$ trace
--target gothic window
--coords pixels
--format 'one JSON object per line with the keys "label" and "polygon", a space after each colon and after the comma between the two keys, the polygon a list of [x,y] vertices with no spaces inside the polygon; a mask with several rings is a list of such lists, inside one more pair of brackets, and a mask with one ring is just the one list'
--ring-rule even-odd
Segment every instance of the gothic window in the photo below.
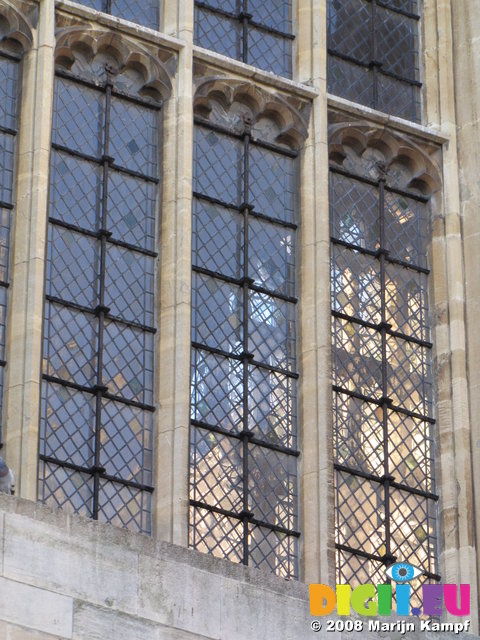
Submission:
{"label": "gothic window", "polygon": [[7,296],[9,276],[8,271],[11,220],[14,207],[14,189],[15,155],[17,128],[18,93],[20,58],[14,53],[0,50],[0,427],[4,378],[5,360],[5,340]]}
{"label": "gothic window", "polygon": [[233,121],[196,119],[194,153],[193,254],[191,429],[190,434],[190,547],[213,555],[268,570],[286,578],[297,577],[298,543],[296,388],[297,379],[295,346],[296,326],[295,267],[296,209],[296,154],[288,146],[265,142],[248,118]]}
{"label": "gothic window", "polygon": [[420,121],[419,40],[419,17],[417,0],[328,0],[328,89],[330,93],[412,121]]}
{"label": "gothic window", "polygon": [[195,1],[195,44],[282,76],[292,77],[292,45],[294,37],[292,33],[291,2],[287,0],[229,0],[223,1],[215,0]]}
{"label": "gothic window", "polygon": [[71,72],[58,68],[55,85],[49,209],[40,444],[40,469],[39,498],[50,504],[69,507],[73,511],[137,531],[150,532],[152,481],[152,428],[154,413],[154,349],[155,327],[156,215],[159,177],[158,146],[160,103],[140,96],[133,85],[136,73],[118,75],[112,67],[96,60],[94,64],[75,64]]}
{"label": "gothic window", "polygon": [[330,176],[332,301],[333,379],[335,482],[335,517],[337,568],[337,583],[383,583],[385,567],[396,561],[408,562],[422,570],[425,575],[417,582],[436,580],[436,508],[438,497],[435,492],[434,463],[434,430],[428,290],[429,274],[427,256],[429,228],[428,198],[415,188],[399,188],[393,171],[385,173],[381,165],[374,164],[349,163],[348,156],[342,166],[333,165]]}
{"label": "gothic window", "polygon": [[159,19],[158,0],[78,0],[82,4],[92,8],[141,25],[153,29],[158,30],[159,26]]}

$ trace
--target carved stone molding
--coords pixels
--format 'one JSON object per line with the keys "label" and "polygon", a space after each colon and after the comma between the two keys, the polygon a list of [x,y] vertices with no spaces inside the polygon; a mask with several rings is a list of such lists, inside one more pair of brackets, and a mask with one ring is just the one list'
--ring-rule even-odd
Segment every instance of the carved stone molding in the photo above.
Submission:
{"label": "carved stone molding", "polygon": [[103,29],[86,24],[76,24],[59,29],[57,33],[55,59],[57,65],[78,74],[100,80],[107,66],[114,72],[118,88],[138,93],[141,97],[152,98],[159,103],[170,96],[172,89],[172,78],[177,59],[174,53],[162,51],[154,51],[149,47],[116,31]]}
{"label": "carved stone molding", "polygon": [[38,16],[38,7],[36,3],[23,1],[14,3],[9,0],[0,0],[0,45],[23,54],[27,52],[31,47],[33,43],[33,28],[35,27]]}
{"label": "carved stone molding", "polygon": [[225,125],[241,132],[246,118],[250,121],[252,134],[265,141],[285,145],[293,149],[298,149],[302,147],[308,135],[308,123],[310,103],[296,98],[285,97],[277,92],[268,91],[252,82],[220,76],[199,76],[195,78],[194,109],[196,115]]}
{"label": "carved stone molding", "polygon": [[430,143],[423,144],[406,134],[365,121],[355,122],[335,122],[329,126],[329,157],[331,163],[358,174],[377,179],[382,172],[388,185],[405,190],[414,190],[426,196],[430,196],[439,191],[442,183],[442,175],[439,161],[440,147]]}

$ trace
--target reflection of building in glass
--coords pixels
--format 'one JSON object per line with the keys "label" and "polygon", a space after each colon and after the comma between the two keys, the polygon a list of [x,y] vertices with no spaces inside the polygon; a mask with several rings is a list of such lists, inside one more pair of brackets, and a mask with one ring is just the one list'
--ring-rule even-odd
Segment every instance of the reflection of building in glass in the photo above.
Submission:
{"label": "reflection of building in glass", "polygon": [[431,352],[427,279],[427,252],[430,236],[427,199],[419,189],[412,188],[405,172],[387,171],[379,164],[376,171],[367,150],[363,153],[365,173],[357,173],[363,162],[351,147],[342,164],[332,164],[330,198],[332,234],[332,322],[334,354],[334,403],[336,410],[334,431],[336,478],[337,573],[339,582],[361,581],[361,574],[377,573],[379,581],[384,570],[395,559],[420,567],[430,579],[436,576],[436,496],[434,487]]}
{"label": "reflection of building in glass", "polygon": [[249,565],[265,567],[283,577],[297,577],[298,507],[297,503],[296,394],[294,243],[296,225],[295,210],[295,151],[250,126],[252,111],[243,109],[228,116],[220,104],[210,103],[210,119],[198,117],[195,132],[194,162],[193,315],[191,466],[190,478],[191,492],[190,543],[194,548]]}

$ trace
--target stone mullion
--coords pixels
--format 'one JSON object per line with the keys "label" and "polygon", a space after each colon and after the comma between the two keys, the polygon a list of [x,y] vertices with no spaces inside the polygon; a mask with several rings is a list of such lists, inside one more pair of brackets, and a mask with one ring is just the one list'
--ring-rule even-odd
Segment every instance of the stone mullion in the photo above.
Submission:
{"label": "stone mullion", "polygon": [[55,45],[54,0],[44,0],[39,6],[39,18],[32,49],[24,56],[22,84],[22,103],[19,121],[17,180],[17,200],[15,220],[12,231],[11,279],[12,283],[7,325],[7,356],[8,366],[5,384],[5,456],[16,475],[16,491],[18,495],[33,500],[37,497],[38,436],[41,395],[41,369],[43,334],[43,304],[45,281],[45,248],[47,244],[48,195],[54,82],[54,55]]}

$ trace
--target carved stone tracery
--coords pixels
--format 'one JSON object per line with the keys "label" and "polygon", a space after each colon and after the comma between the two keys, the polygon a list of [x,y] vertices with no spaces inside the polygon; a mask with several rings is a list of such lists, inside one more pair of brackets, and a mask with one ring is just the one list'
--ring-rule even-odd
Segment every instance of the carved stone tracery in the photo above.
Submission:
{"label": "carved stone tracery", "polygon": [[58,66],[81,76],[100,82],[105,79],[106,68],[115,76],[114,83],[119,90],[136,93],[145,98],[150,98],[160,103],[170,96],[172,89],[173,54],[169,52],[154,53],[149,48],[122,34],[88,25],[76,25],[64,28],[57,32],[57,41],[55,59]]}
{"label": "carved stone tracery", "polygon": [[24,54],[32,47],[33,41],[33,28],[36,23],[38,15],[38,8],[35,3],[27,2],[22,2],[14,4],[8,0],[0,0],[0,46],[17,53]]}
{"label": "carved stone tracery", "polygon": [[217,76],[208,75],[195,78],[194,110],[196,115],[217,123],[225,125],[239,133],[243,132],[246,118],[250,122],[252,136],[260,138],[265,141],[286,146],[293,149],[301,149],[308,135],[309,102],[293,98],[287,98],[276,92],[270,92],[248,81]]}

